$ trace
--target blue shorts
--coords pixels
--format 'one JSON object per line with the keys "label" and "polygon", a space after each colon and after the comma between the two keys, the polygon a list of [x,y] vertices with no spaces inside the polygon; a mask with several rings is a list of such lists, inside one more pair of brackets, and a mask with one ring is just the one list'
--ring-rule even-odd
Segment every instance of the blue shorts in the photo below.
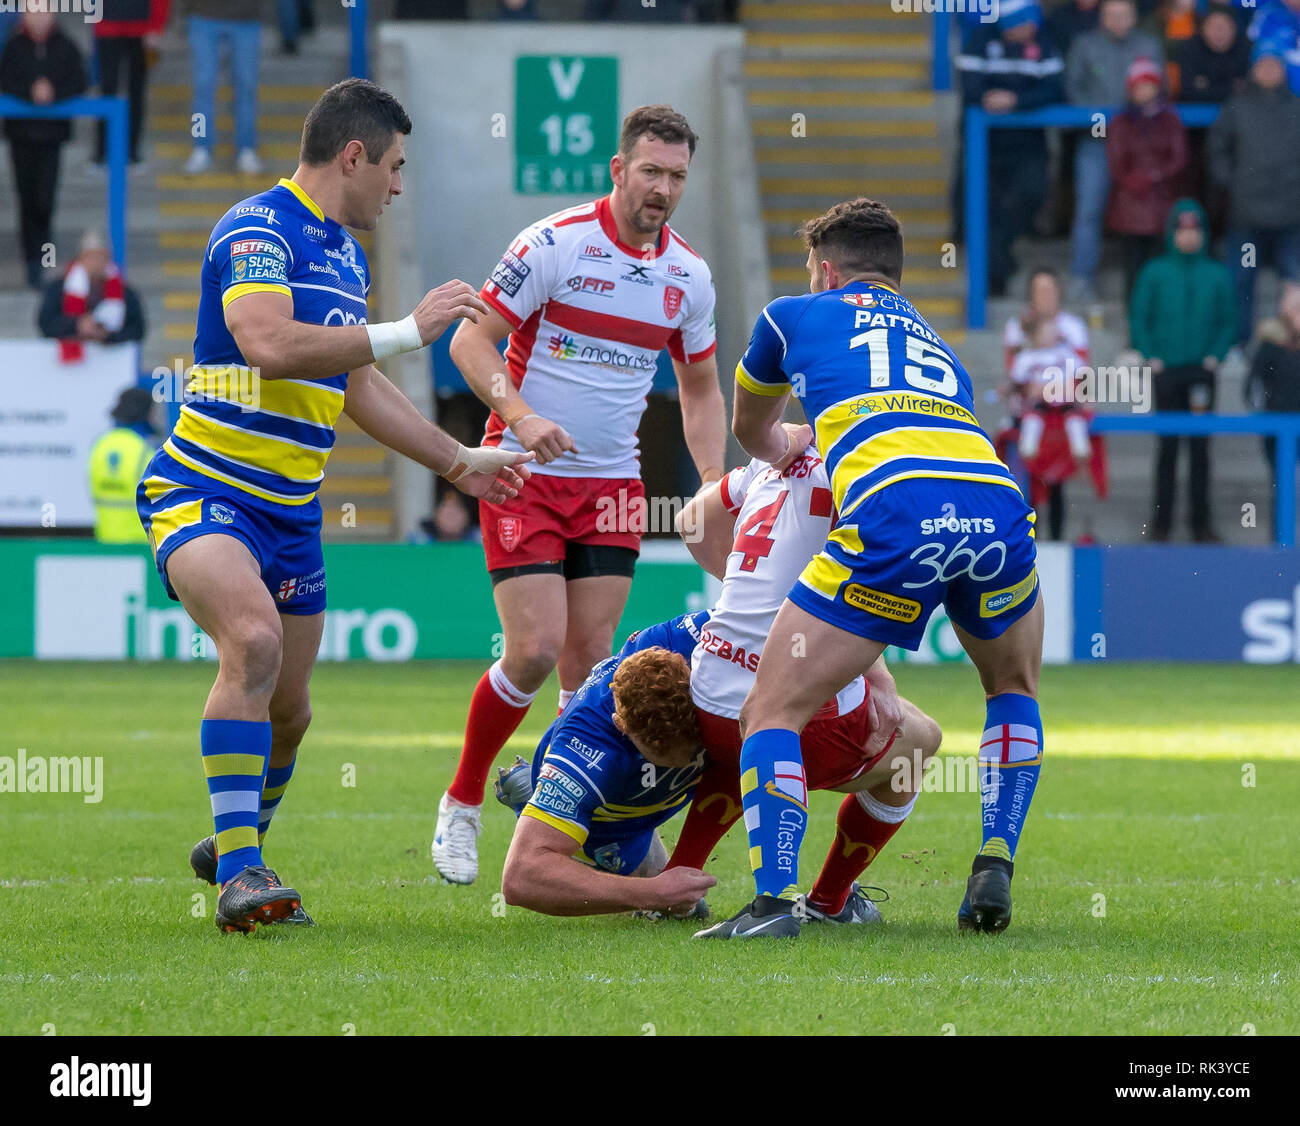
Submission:
{"label": "blue shorts", "polygon": [[167,562],[174,549],[202,535],[226,534],[244,542],[259,564],[262,580],[281,614],[310,615],[324,611],[326,604],[326,577],[320,537],[322,514],[318,499],[297,507],[269,502],[189,470],[160,449],[153,457],[137,490],[137,508],[154,554],[157,569],[169,597],[180,601],[167,576]]}
{"label": "blue shorts", "polygon": [[921,478],[899,481],[867,497],[832,533],[822,552],[809,563],[788,598],[811,615],[856,635],[913,650],[918,649],[931,614],[941,602],[954,623],[979,639],[995,639],[1034,605],[1037,588],[1034,513],[1016,488],[958,480]]}

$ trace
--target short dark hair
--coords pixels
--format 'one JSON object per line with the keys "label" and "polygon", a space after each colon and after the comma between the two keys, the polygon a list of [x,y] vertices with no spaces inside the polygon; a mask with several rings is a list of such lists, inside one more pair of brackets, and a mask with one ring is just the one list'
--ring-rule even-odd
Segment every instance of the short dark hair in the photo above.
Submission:
{"label": "short dark hair", "polygon": [[412,121],[395,97],[372,82],[363,79],[349,78],[334,85],[324,92],[306,116],[303,129],[300,159],[306,165],[317,167],[330,163],[354,139],[364,144],[368,162],[377,164],[391,145],[396,134],[409,135],[412,131]]}
{"label": "short dark hair", "polygon": [[665,104],[639,106],[628,114],[623,122],[618,151],[623,157],[630,155],[641,137],[648,135],[672,144],[686,143],[692,159],[698,142],[698,136],[692,129],[684,116]]}
{"label": "short dark hair", "polygon": [[901,281],[903,261],[903,239],[899,221],[885,204],[865,198],[837,203],[821,217],[807,221],[799,230],[806,246],[842,269],[854,274],[875,273],[896,281]]}

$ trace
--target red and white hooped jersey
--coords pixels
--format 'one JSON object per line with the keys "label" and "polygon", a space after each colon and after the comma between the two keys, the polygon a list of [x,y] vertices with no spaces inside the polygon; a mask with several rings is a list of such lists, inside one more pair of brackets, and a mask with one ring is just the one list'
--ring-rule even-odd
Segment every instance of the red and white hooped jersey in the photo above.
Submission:
{"label": "red and white hooped jersey", "polygon": [[[716,350],[713,283],[707,263],[665,224],[655,245],[636,249],[620,240],[607,196],[599,200],[553,214],[523,230],[510,246],[481,290],[481,297],[512,325],[505,358],[509,375],[534,412],[563,426],[572,436],[578,452],[569,452],[533,472],[571,477],[639,478],[637,430],[661,352],[665,347],[676,361],[697,362]],[[522,447],[496,411],[489,418],[484,444],[522,452]]]}
{"label": "red and white hooped jersey", "polygon": [[[728,557],[721,593],[692,656],[691,692],[697,707],[723,718],[738,718],[776,614],[807,564],[826,543],[835,517],[833,496],[824,463],[812,446],[782,473],[757,459],[728,473],[721,481],[722,501],[736,517],[733,548]],[[860,676],[835,695],[840,715],[860,705],[865,697],[865,683]]]}

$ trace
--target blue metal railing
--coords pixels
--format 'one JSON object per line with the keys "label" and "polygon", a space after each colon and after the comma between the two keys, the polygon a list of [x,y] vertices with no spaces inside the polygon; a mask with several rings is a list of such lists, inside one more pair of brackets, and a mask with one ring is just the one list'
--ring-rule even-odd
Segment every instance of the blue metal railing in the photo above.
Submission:
{"label": "blue metal railing", "polygon": [[932,23],[932,86],[935,92],[946,92],[952,89],[952,71],[949,51],[951,27],[949,13],[942,9],[935,11]]}
{"label": "blue metal railing", "polygon": [[45,106],[37,106],[16,97],[0,95],[0,119],[64,119],[76,117],[92,117],[105,120],[107,129],[105,156],[108,170],[107,222],[110,241],[117,264],[124,272],[127,260],[127,222],[128,103],[125,97],[86,97],[67,99]]}
{"label": "blue metal railing", "polygon": [[350,43],[350,73],[352,77],[369,78],[368,57],[368,27],[369,5],[368,0],[353,0],[349,15]]}
{"label": "blue metal railing", "polygon": [[1300,443],[1300,415],[1264,413],[1240,416],[1227,416],[1203,413],[1161,412],[1147,415],[1097,415],[1091,421],[1091,431],[1099,433],[1149,433],[1153,435],[1183,435],[1250,434],[1275,437],[1276,441],[1276,493],[1275,500],[1277,544],[1281,547],[1295,547],[1297,540],[1297,487],[1296,476]]}
{"label": "blue metal railing", "polygon": [[[971,328],[985,328],[988,288],[989,132],[999,128],[1090,128],[1099,113],[1108,119],[1121,111],[1114,107],[1087,107],[1062,105],[1029,112],[991,114],[979,107],[968,107],[965,112],[965,191],[964,208],[968,285],[967,325]],[[1174,107],[1187,127],[1204,127],[1211,125],[1220,112],[1217,106],[1188,105]]]}

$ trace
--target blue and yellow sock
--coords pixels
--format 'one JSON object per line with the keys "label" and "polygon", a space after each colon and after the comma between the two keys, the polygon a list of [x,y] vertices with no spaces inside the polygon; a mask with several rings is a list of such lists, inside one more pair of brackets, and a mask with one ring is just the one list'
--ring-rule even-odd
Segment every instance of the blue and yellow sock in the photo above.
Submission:
{"label": "blue and yellow sock", "polygon": [[262,864],[258,833],[261,799],[270,756],[271,726],[269,722],[214,719],[204,719],[200,731],[201,752],[211,800],[218,857],[217,882],[222,885],[245,868]]}
{"label": "blue and yellow sock", "polygon": [[798,732],[780,729],[758,731],[744,740],[740,757],[742,806],[748,840],[750,861],[759,895],[790,898],[798,892],[798,853],[807,827],[807,793]]}
{"label": "blue and yellow sock", "polygon": [[288,765],[283,767],[269,766],[267,772],[261,795],[258,831],[258,845],[262,845],[272,819],[293,773],[297,756]]}
{"label": "blue and yellow sock", "polygon": [[1043,749],[1043,730],[1037,701],[1031,697],[1010,692],[988,698],[985,728],[979,753],[983,840],[979,854],[1013,862],[1015,853],[1040,772]]}

